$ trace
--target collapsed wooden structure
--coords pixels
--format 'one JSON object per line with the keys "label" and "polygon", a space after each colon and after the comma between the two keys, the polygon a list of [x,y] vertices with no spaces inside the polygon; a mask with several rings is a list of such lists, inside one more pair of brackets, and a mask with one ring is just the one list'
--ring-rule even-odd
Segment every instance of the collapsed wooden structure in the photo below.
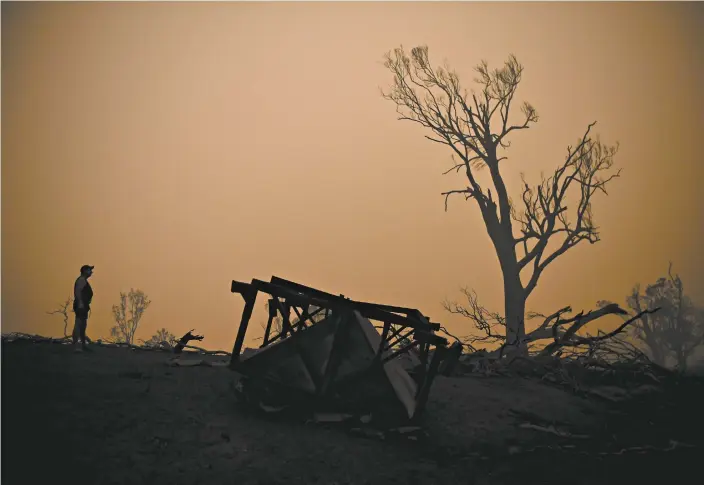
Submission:
{"label": "collapsed wooden structure", "polygon": [[[264,381],[283,390],[290,396],[297,394],[308,395],[308,401],[324,402],[333,396],[361,400],[371,406],[376,398],[378,405],[404,411],[405,418],[415,420],[424,410],[432,383],[447,349],[447,340],[434,333],[441,327],[415,309],[356,301],[273,276],[269,282],[254,279],[249,283],[232,281],[231,291],[242,296],[245,303],[229,366],[251,380]],[[248,355],[242,354],[246,332],[259,293],[268,294],[269,316],[261,347]],[[278,315],[281,323],[276,329],[273,324]],[[375,327],[371,321],[381,322]],[[388,399],[393,394],[396,399]]]}

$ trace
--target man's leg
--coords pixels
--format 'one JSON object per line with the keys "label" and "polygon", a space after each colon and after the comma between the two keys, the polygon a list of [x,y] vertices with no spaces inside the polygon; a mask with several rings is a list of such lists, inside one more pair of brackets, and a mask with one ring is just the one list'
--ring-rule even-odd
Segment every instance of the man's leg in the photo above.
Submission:
{"label": "man's leg", "polygon": [[76,313],[74,326],[72,334],[72,340],[74,347],[78,343],[79,335],[80,337],[81,322],[81,318],[78,313]]}
{"label": "man's leg", "polygon": [[85,350],[86,346],[86,340],[87,320],[87,316],[83,319],[82,324],[80,330],[80,337],[82,346]]}
{"label": "man's leg", "polygon": [[[75,351],[78,352],[82,351],[85,347],[85,334],[87,322],[87,312],[83,309],[76,309],[76,318],[73,336]],[[81,347],[76,346],[80,337],[81,343]]]}

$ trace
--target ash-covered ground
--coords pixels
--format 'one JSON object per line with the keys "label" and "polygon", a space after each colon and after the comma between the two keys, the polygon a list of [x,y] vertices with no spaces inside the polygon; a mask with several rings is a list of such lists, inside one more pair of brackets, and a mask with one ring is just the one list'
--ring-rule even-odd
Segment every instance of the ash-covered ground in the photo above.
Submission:
{"label": "ash-covered ground", "polygon": [[[592,387],[589,394],[550,384],[535,378],[475,375],[436,379],[422,424],[426,437],[414,440],[388,436],[383,439],[356,436],[337,426],[272,419],[241,411],[236,402],[232,372],[225,367],[170,367],[168,353],[97,347],[90,353],[74,354],[70,346],[19,340],[2,345],[2,484],[74,483],[99,484],[395,484],[512,484],[701,483],[704,479],[701,467],[704,424],[702,413],[704,386],[700,378],[675,378],[623,392],[612,384]],[[224,358],[187,354],[184,358],[222,360]]]}

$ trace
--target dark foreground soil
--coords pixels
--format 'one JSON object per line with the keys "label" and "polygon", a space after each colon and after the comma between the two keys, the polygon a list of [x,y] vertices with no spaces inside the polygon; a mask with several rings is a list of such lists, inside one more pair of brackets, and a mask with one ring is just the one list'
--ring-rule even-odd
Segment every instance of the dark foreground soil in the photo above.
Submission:
{"label": "dark foreground soil", "polygon": [[423,425],[429,437],[416,441],[393,439],[378,440],[354,436],[336,427],[268,419],[245,413],[236,406],[232,372],[222,367],[168,367],[168,354],[99,347],[90,353],[75,354],[65,345],[17,341],[2,345],[2,481],[3,485],[56,483],[91,484],[373,484],[510,484],[703,483],[704,388],[699,380],[683,379],[658,392],[618,404],[592,398],[588,399],[538,381],[509,377],[437,378]]}

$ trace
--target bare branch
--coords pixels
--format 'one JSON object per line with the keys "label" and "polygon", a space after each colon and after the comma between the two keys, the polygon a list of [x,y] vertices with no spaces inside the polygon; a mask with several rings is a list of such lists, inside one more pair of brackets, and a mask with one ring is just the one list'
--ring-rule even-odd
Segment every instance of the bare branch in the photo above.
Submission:
{"label": "bare branch", "polygon": [[[532,273],[525,287],[526,297],[534,290],[542,273],[553,261],[583,240],[593,244],[599,241],[598,227],[593,223],[592,208],[592,198],[598,192],[606,193],[607,184],[620,175],[620,171],[610,174],[606,174],[613,165],[618,146],[609,147],[589,136],[595,122],[589,125],[585,133],[574,149],[570,147],[565,161],[550,178],[544,178],[536,188],[532,188],[524,181],[524,189],[522,199],[524,207],[521,213],[514,212],[514,220],[519,223],[522,236],[515,238],[514,244],[523,246],[524,256],[518,261],[519,271],[533,262]],[[573,191],[578,197],[571,220],[566,214],[568,197]],[[549,255],[544,254],[549,242],[555,236],[562,237],[562,243]]]}
{"label": "bare branch", "polygon": [[505,319],[498,313],[489,311],[478,302],[478,298],[476,292],[467,288],[462,288],[461,291],[467,299],[467,305],[461,305],[455,302],[446,301],[442,303],[445,310],[453,314],[460,315],[470,320],[480,335],[474,335],[461,338],[463,342],[471,347],[473,343],[481,342],[491,344],[505,341]]}
{"label": "bare branch", "polygon": [[[543,324],[535,330],[526,335],[526,341],[533,341],[542,339],[562,337],[568,332],[568,337],[575,334],[577,331],[589,323],[610,314],[624,314],[628,313],[616,304],[612,304],[595,310],[591,311],[586,314],[582,312],[572,318],[563,319],[562,315],[571,311],[571,307],[565,307],[547,318]],[[563,325],[574,324],[566,331],[558,331]]]}
{"label": "bare branch", "polygon": [[69,317],[68,312],[68,308],[71,304],[73,300],[70,296],[63,302],[65,303],[60,304],[58,309],[51,311],[45,312],[50,315],[59,314],[63,316],[64,326],[63,333],[64,337],[69,337],[67,332],[68,328],[68,323]]}
{"label": "bare branch", "polygon": [[[539,355],[551,355],[563,347],[567,347],[588,346],[611,338],[619,334],[627,327],[634,322],[638,321],[644,314],[657,312],[659,309],[645,310],[627,320],[614,331],[594,337],[590,336],[584,337],[577,335],[577,331],[582,328],[588,323],[609,314],[620,314],[622,315],[627,313],[616,304],[612,304],[595,311],[590,312],[585,315],[581,313],[575,317],[564,321],[557,321],[552,327],[553,342],[546,346]],[[572,322],[572,326],[567,330],[563,332],[558,331],[560,326]]]}
{"label": "bare branch", "polygon": [[[447,145],[460,160],[448,172],[461,170],[463,166],[473,195],[486,218],[492,211],[496,218],[496,204],[489,204],[474,176],[474,171],[486,164],[493,170],[492,179],[496,177],[499,161],[507,159],[496,155],[497,147],[508,147],[507,135],[514,131],[527,128],[539,119],[536,112],[527,102],[523,107],[524,119],[520,124],[509,124],[509,113],[512,100],[520,81],[523,68],[512,55],[502,68],[490,71],[485,62],[476,67],[482,94],[481,99],[472,93],[470,104],[467,92],[462,89],[456,72],[443,67],[433,68],[430,62],[427,46],[412,48],[410,56],[400,47],[385,55],[385,65],[395,77],[390,90],[382,95],[396,104],[400,119],[414,122],[433,131],[434,136],[425,136],[432,141]],[[503,181],[499,180],[496,188],[500,210],[507,214],[510,208],[503,186]],[[502,129],[500,133],[491,133],[491,119],[496,113],[500,116]],[[503,223],[510,224],[510,218]]]}
{"label": "bare branch", "polygon": [[469,188],[463,189],[447,191],[440,194],[445,196],[445,212],[448,208],[448,200],[451,195],[456,194],[465,194],[465,201],[473,197],[475,193],[472,189],[468,187]]}

